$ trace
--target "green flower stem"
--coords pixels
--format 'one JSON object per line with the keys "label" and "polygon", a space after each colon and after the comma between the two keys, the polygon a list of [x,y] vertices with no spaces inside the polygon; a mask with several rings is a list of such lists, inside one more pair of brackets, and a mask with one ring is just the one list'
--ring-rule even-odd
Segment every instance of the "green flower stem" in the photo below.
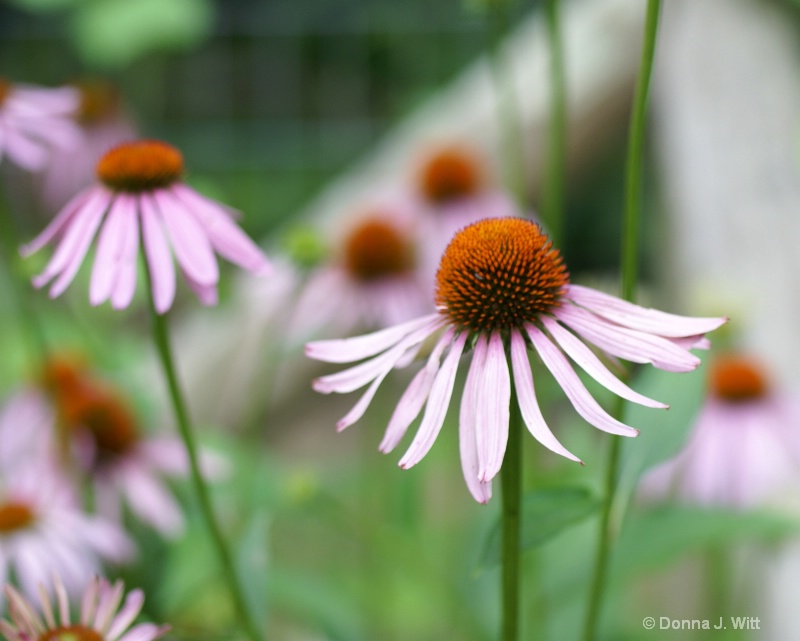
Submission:
{"label": "green flower stem", "polygon": [[185,401],[177,377],[171,350],[166,316],[156,313],[152,292],[150,270],[146,269],[148,280],[148,288],[152,319],[153,334],[159,357],[168,385],[169,393],[181,437],[185,445],[189,460],[192,480],[205,522],[221,565],[242,629],[252,641],[261,641],[262,637],[246,603],[243,591],[237,576],[232,556],[213,511],[208,488],[201,472],[198,454]]}
{"label": "green flower stem", "polygon": [[505,163],[505,169],[509,191],[513,194],[520,206],[524,207],[527,199],[526,164],[523,126],[511,68],[507,61],[503,60],[501,43],[507,31],[508,23],[507,0],[494,0],[490,5],[487,26],[489,45],[489,58],[492,80],[495,86],[497,111],[502,153]]}
{"label": "green flower stem", "polygon": [[[636,86],[629,135],[626,170],[626,186],[621,259],[622,275],[622,295],[625,300],[635,301],[638,279],[639,229],[641,189],[641,172],[644,129],[651,74],[654,58],[661,0],[648,0],[645,22],[645,29],[640,68]],[[602,607],[610,557],[616,532],[611,516],[613,512],[616,486],[618,481],[621,441],[618,437],[611,441],[605,481],[605,501],[601,515],[599,537],[583,635],[584,641],[594,641]],[[621,418],[625,404],[624,400],[619,398],[614,416]]]}
{"label": "green flower stem", "polygon": [[522,419],[512,382],[512,392],[510,402],[510,415],[508,442],[501,472],[502,508],[501,532],[502,538],[501,558],[502,566],[502,641],[518,641],[520,622],[520,545],[522,466]]}
{"label": "green flower stem", "polygon": [[560,0],[545,0],[546,22],[550,52],[550,113],[547,143],[546,175],[543,187],[543,213],[548,235],[557,247],[563,244],[564,193],[565,187],[567,110],[564,51],[560,19]]}

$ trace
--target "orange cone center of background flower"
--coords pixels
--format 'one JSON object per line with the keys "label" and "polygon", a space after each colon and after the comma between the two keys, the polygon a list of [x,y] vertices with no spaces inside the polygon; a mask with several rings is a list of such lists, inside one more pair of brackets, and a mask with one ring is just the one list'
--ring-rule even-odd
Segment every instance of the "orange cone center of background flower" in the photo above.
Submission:
{"label": "orange cone center of background flower", "polygon": [[11,90],[11,85],[4,79],[0,78],[0,105],[2,105]]}
{"label": "orange cone center of background flower", "polygon": [[95,630],[82,625],[77,624],[75,625],[60,626],[46,631],[39,637],[37,641],[103,641],[103,636]]}
{"label": "orange cone center of background flower", "polygon": [[434,203],[439,204],[473,195],[479,190],[481,180],[479,167],[475,159],[465,152],[460,150],[445,150],[431,158],[423,167],[420,175],[421,189],[424,196]]}
{"label": "orange cone center of background flower", "polygon": [[74,85],[80,92],[80,105],[78,117],[83,124],[92,124],[100,122],[116,114],[119,109],[120,99],[118,91],[111,84],[101,81],[82,81]]}
{"label": "orange cone center of background flower", "polygon": [[344,258],[346,270],[359,280],[369,281],[406,272],[413,266],[413,252],[409,240],[394,226],[384,220],[370,219],[362,223],[352,231],[345,241]]}
{"label": "orange cone center of background flower", "polygon": [[164,142],[153,140],[143,140],[120,145],[107,152],[99,161],[96,168],[98,179],[113,190],[140,193],[168,186],[180,180],[183,174],[183,157],[176,148]]}
{"label": "orange cone center of background flower", "polygon": [[710,382],[711,391],[717,397],[727,401],[736,402],[751,400],[762,397],[767,393],[768,385],[767,380],[762,368],[750,359],[740,356],[718,356],[711,365]]}
{"label": "orange cone center of background flower", "polygon": [[537,224],[520,218],[498,218],[482,220],[459,231],[451,241],[442,258],[436,278],[436,304],[451,321],[462,329],[478,332],[517,328],[534,321],[540,316],[560,304],[560,297],[569,281],[569,275],[558,252]]}
{"label": "orange cone center of background flower", "polygon": [[0,505],[0,533],[5,534],[26,528],[36,520],[35,514],[27,504],[20,502],[10,501]]}
{"label": "orange cone center of background flower", "polygon": [[133,415],[125,404],[109,391],[98,389],[90,389],[85,392],[82,399],[75,399],[67,410],[72,427],[88,429],[95,442],[99,462],[117,458],[129,452],[138,441],[138,435]]}

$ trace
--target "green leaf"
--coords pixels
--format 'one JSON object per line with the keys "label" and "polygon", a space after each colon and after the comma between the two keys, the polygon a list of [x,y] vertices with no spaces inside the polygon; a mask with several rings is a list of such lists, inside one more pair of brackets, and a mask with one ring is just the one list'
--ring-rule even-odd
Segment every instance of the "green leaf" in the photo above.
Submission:
{"label": "green leaf", "polygon": [[[582,521],[595,513],[601,505],[601,501],[586,488],[576,487],[559,487],[532,491],[524,495],[522,503],[520,548],[524,551],[537,547],[560,533],[565,529]],[[500,521],[493,526],[488,536],[483,556],[479,565],[479,569],[489,569],[500,562]]]}
{"label": "green leaf", "polygon": [[72,27],[73,40],[79,53],[88,65],[106,68],[122,67],[152,51],[184,49],[196,44],[209,34],[213,20],[213,7],[210,0],[94,0],[80,5],[74,16]]}
{"label": "green leaf", "polygon": [[749,540],[776,540],[796,532],[800,524],[797,520],[783,515],[761,512],[745,512],[728,509],[680,505],[666,505],[631,515],[626,523],[616,546],[618,552],[615,558],[615,576],[621,579],[633,573],[655,569],[668,566],[687,554],[706,550],[711,547]]}
{"label": "green leaf", "polygon": [[269,514],[264,509],[254,512],[236,545],[236,569],[247,603],[247,607],[263,635],[266,625],[267,587],[269,567],[268,558],[269,532],[271,521]]}

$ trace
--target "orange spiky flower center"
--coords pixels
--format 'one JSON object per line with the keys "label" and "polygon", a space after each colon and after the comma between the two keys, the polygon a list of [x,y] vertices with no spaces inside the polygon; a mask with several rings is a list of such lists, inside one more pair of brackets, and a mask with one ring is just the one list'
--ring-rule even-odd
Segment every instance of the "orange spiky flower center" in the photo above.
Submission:
{"label": "orange spiky flower center", "polygon": [[422,193],[431,203],[440,204],[466,197],[473,195],[479,191],[481,180],[481,172],[476,159],[464,151],[455,149],[444,150],[430,158],[423,167],[420,176],[420,184]]}
{"label": "orange spiky flower center", "polygon": [[179,181],[184,173],[183,156],[175,147],[157,140],[142,140],[122,144],[110,150],[101,158],[96,167],[97,176],[105,185],[114,190],[135,193],[150,191],[171,185]]}
{"label": "orange spiky flower center", "polygon": [[436,305],[457,327],[474,332],[487,332],[521,327],[525,324],[535,322],[539,316],[558,306],[569,280],[569,275],[560,254],[535,222],[517,218],[484,219],[463,229],[454,236],[443,255],[436,278]]}
{"label": "orange spiky flower center", "polygon": [[37,641],[104,641],[103,636],[97,631],[84,625],[75,624],[73,625],[63,625],[47,630],[38,637]]}
{"label": "orange spiky flower center", "polygon": [[120,94],[112,84],[98,80],[88,80],[75,83],[74,86],[80,91],[80,104],[78,114],[79,120],[86,125],[101,122],[116,114],[119,110],[120,104]]}
{"label": "orange spiky flower center", "polygon": [[36,515],[29,505],[20,501],[8,501],[4,503],[0,503],[0,534],[6,534],[27,528],[36,521]]}
{"label": "orange spiky flower center", "polygon": [[739,402],[757,399],[766,395],[769,385],[762,367],[750,359],[739,355],[718,356],[712,364],[710,374],[710,387],[713,394],[720,399],[731,402]]}
{"label": "orange spiky flower center", "polygon": [[97,387],[86,385],[66,409],[70,427],[87,429],[94,440],[97,450],[97,462],[101,463],[124,455],[134,448],[139,439],[135,421],[132,413],[126,404],[118,397],[108,390]]}
{"label": "orange spiky flower center", "polygon": [[367,219],[353,229],[345,241],[344,254],[345,267],[350,274],[359,280],[370,281],[407,272],[413,265],[413,248],[410,241],[402,231],[387,221],[377,217]]}

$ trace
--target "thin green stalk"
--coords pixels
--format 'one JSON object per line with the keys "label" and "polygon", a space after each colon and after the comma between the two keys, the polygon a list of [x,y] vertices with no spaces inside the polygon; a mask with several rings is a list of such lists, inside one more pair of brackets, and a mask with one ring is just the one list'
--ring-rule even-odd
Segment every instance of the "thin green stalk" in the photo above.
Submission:
{"label": "thin green stalk", "polygon": [[545,4],[546,20],[550,53],[550,111],[546,167],[546,176],[543,186],[543,215],[549,236],[557,247],[563,244],[563,231],[566,155],[567,108],[564,51],[560,18],[560,0],[547,0]]}
{"label": "thin green stalk", "polygon": [[[646,113],[660,11],[660,0],[648,0],[640,68],[636,86],[629,133],[626,173],[625,207],[621,258],[622,276],[622,295],[625,300],[635,301],[638,280],[639,230],[641,187],[642,154]],[[605,501],[601,515],[599,537],[583,635],[584,641],[594,641],[602,608],[610,558],[616,532],[611,517],[613,512],[616,486],[618,478],[621,443],[620,438],[611,441],[605,481]],[[624,399],[619,398],[614,416],[621,418],[625,404]]]}
{"label": "thin green stalk", "polygon": [[[242,628],[251,641],[261,641],[262,637],[247,605],[235,568],[232,556],[213,511],[209,491],[201,471],[197,449],[185,401],[179,385],[172,354],[166,317],[156,312],[152,293],[151,282],[148,282],[148,288],[154,339],[159,357],[167,382],[170,396],[180,434],[186,448],[190,465],[191,477],[206,525],[214,546]],[[148,281],[151,281],[150,270],[146,269]]]}
{"label": "thin green stalk", "polygon": [[492,79],[495,86],[497,113],[501,144],[509,190],[514,196],[520,206],[524,208],[527,198],[526,163],[522,120],[510,65],[503,60],[501,44],[507,31],[508,21],[507,0],[495,0],[490,3],[487,25],[489,42],[489,59]]}
{"label": "thin green stalk", "polygon": [[522,468],[522,420],[512,383],[512,391],[510,403],[511,412],[508,441],[501,472],[502,508],[502,519],[501,523],[502,541],[501,557],[502,563],[502,641],[518,641],[520,622],[520,544]]}

